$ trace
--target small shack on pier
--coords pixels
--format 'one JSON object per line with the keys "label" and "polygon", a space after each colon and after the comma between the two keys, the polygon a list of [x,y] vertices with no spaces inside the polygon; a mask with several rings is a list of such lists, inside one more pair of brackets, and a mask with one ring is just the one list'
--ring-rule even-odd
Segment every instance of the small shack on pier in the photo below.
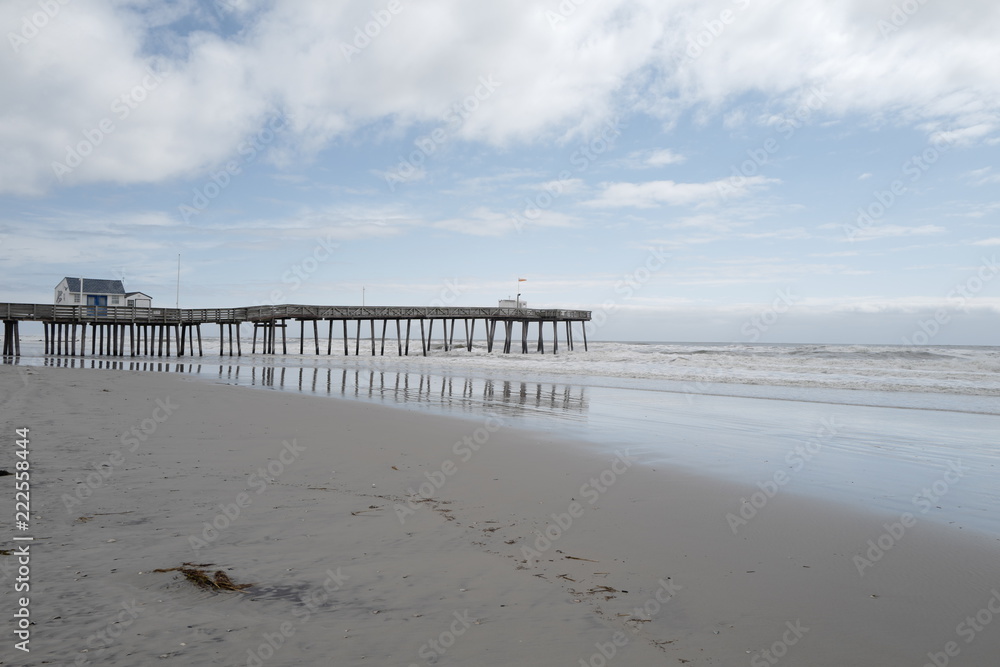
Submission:
{"label": "small shack on pier", "polygon": [[515,300],[513,299],[505,299],[499,300],[499,308],[504,309],[520,309],[527,308],[527,302],[522,300],[519,298]]}
{"label": "small shack on pier", "polygon": [[152,308],[152,302],[151,304],[152,297],[142,292],[130,292],[125,295],[125,305],[129,307],[144,308]]}
{"label": "small shack on pier", "polygon": [[125,306],[127,294],[121,280],[114,280],[66,277],[55,287],[55,305],[83,305],[103,307],[112,306]]}

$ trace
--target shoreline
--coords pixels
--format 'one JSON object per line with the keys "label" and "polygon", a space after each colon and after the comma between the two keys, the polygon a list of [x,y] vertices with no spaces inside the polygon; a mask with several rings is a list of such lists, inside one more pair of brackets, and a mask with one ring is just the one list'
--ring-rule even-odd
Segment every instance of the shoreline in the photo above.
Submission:
{"label": "shoreline", "polygon": [[[955,397],[926,394],[913,406],[914,395],[898,392],[881,400],[875,393],[854,391],[856,402],[821,401],[823,390],[791,390],[785,395],[730,392],[721,395],[584,383],[572,384],[564,377],[543,380],[507,375],[500,379],[474,374],[452,374],[452,369],[381,362],[369,367],[365,358],[358,364],[311,366],[277,365],[270,367],[225,362],[193,363],[88,360],[91,366],[186,374],[198,381],[330,398],[341,398],[415,412],[470,420],[491,409],[511,418],[517,427],[548,433],[608,452],[620,447],[636,447],[651,459],[736,483],[765,482],[779,472],[782,459],[795,475],[783,492],[834,502],[850,508],[896,515],[913,509],[927,485],[935,482],[956,460],[973,472],[948,489],[948,499],[924,516],[941,525],[953,524],[988,535],[1000,533],[1000,508],[991,471],[1000,465],[1000,452],[993,444],[1000,414],[926,407]],[[821,447],[822,455],[802,462],[800,447]],[[715,424],[715,442],[703,439],[705,424]],[[980,397],[991,407],[996,399]],[[832,434],[825,424],[838,425]]]}
{"label": "shoreline", "polygon": [[[145,664],[165,655],[186,664],[251,664],[254,651],[264,665],[299,664],[334,655],[340,664],[458,664],[595,664],[602,647],[620,664],[747,664],[775,647],[787,651],[790,664],[921,664],[956,639],[966,660],[994,655],[1000,643],[1000,626],[983,628],[967,646],[955,626],[984,607],[998,579],[1000,541],[922,521],[906,526],[900,517],[851,511],[836,505],[779,492],[734,534],[725,520],[734,500],[757,490],[661,464],[625,460],[542,433],[415,412],[367,403],[224,386],[174,374],[24,366],[26,376],[6,365],[0,373],[8,424],[32,428],[35,530],[46,539],[36,553],[33,609],[39,654],[70,665],[82,649],[103,650],[102,664]],[[237,581],[258,584],[246,594],[217,594],[200,591],[176,576],[150,570],[211,561]],[[78,505],[64,499],[107,462],[108,476]],[[888,532],[893,543],[860,574],[854,559]],[[114,627],[121,633],[106,645],[88,639]],[[134,598],[134,619],[110,622]],[[9,582],[4,584],[4,604],[12,606]]]}

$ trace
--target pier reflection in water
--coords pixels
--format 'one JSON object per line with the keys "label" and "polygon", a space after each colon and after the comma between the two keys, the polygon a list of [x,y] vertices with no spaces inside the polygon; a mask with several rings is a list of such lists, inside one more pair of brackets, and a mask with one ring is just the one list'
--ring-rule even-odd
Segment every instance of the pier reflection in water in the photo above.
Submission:
{"label": "pier reflection in water", "polygon": [[329,366],[291,366],[222,364],[60,357],[48,357],[41,360],[44,366],[151,372],[169,372],[216,378],[228,384],[258,387],[394,404],[404,407],[470,415],[478,415],[488,412],[514,417],[550,417],[577,422],[586,421],[589,405],[586,387],[567,383],[500,380],[423,371],[344,368]]}

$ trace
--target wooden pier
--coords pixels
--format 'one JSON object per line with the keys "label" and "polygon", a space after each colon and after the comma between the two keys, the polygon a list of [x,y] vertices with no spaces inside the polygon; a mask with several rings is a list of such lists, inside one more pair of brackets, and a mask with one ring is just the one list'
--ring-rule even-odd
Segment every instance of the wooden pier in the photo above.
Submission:
{"label": "wooden pier", "polygon": [[[416,351],[418,327],[420,352],[425,357],[431,349],[435,327],[438,322],[443,351],[455,350],[456,327],[461,320],[458,345],[472,352],[477,320],[485,327],[487,352],[493,352],[498,324],[502,330],[502,353],[511,353],[518,332],[522,353],[528,353],[531,325],[537,330],[536,352],[545,354],[545,330],[551,328],[550,351],[558,353],[560,324],[565,326],[564,346],[574,350],[574,324],[578,323],[585,351],[587,347],[585,323],[591,319],[591,311],[517,308],[334,306],[280,305],[225,309],[173,309],[124,306],[59,305],[0,303],[0,317],[4,324],[2,356],[20,356],[19,322],[32,321],[43,322],[45,356],[86,356],[89,347],[90,356],[172,356],[196,355],[203,356],[202,325],[219,325],[220,356],[229,355],[243,356],[240,326],[246,322],[254,326],[250,352],[256,354],[259,337],[262,354],[278,354],[289,354],[286,331],[292,322],[299,322],[298,354],[305,354],[307,337],[312,338],[311,352],[320,355],[325,344],[325,354],[333,355],[335,330],[339,348],[342,339],[344,353],[362,354],[362,338],[371,355],[385,355],[387,334],[393,336],[388,324],[393,321],[398,356],[410,355],[411,337]],[[355,322],[352,342],[347,323]],[[327,322],[325,337],[320,330],[320,322]]]}

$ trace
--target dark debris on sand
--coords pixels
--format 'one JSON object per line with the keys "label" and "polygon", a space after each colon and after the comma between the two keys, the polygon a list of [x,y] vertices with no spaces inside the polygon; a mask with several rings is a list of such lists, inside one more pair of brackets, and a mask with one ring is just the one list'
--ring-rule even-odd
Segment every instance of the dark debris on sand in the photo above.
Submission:
{"label": "dark debris on sand", "polygon": [[177,571],[184,575],[186,579],[201,588],[214,591],[241,591],[255,584],[236,584],[223,570],[217,570],[210,576],[204,568],[211,567],[213,563],[199,564],[185,562],[179,567],[156,569],[152,571],[159,573]]}

